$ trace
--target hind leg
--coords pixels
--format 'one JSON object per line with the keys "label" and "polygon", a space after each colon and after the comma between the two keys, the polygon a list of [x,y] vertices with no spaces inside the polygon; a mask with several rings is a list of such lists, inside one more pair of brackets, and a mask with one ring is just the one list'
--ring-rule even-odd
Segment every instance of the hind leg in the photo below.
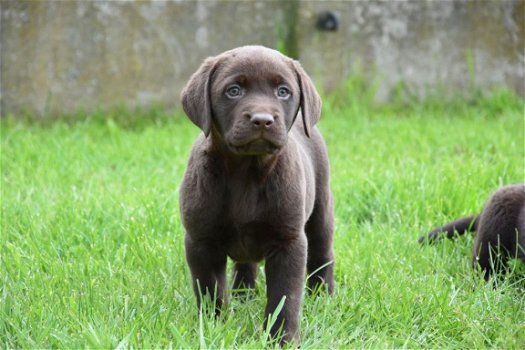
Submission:
{"label": "hind leg", "polygon": [[508,253],[505,246],[498,242],[498,236],[491,240],[484,231],[480,229],[476,236],[472,253],[472,263],[474,268],[478,264],[484,275],[485,280],[488,281],[491,276],[502,271],[506,267],[508,258]]}
{"label": "hind leg", "polygon": [[310,290],[313,291],[321,286],[326,285],[329,293],[333,293],[335,286],[333,274],[334,264],[333,242],[334,222],[332,201],[329,192],[326,198],[319,198],[314,208],[314,210],[307,223],[305,229],[308,241],[307,273],[309,277],[307,283]]}
{"label": "hind leg", "polygon": [[255,289],[257,267],[257,263],[235,263],[234,268],[234,276],[233,287],[234,293],[240,296],[245,296],[248,289]]}
{"label": "hind leg", "polygon": [[484,244],[476,240],[473,250],[472,255],[472,265],[475,269],[478,265],[480,267],[484,275],[485,280],[489,280],[492,273],[492,269],[491,256],[490,248],[488,244]]}

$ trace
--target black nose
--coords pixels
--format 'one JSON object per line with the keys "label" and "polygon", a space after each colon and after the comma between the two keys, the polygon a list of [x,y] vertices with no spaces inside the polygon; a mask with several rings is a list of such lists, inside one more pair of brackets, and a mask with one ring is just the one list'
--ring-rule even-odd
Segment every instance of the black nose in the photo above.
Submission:
{"label": "black nose", "polygon": [[271,114],[265,113],[256,113],[252,115],[251,114],[250,121],[254,127],[259,128],[263,127],[265,128],[269,128],[274,122],[274,118]]}

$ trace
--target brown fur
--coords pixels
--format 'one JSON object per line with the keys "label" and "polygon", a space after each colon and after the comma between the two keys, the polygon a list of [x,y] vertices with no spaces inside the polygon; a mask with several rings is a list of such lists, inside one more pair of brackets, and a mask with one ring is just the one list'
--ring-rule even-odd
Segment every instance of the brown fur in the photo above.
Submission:
{"label": "brown fur", "polygon": [[188,117],[204,131],[194,143],[180,192],[180,205],[183,224],[186,230],[185,242],[187,261],[190,267],[195,294],[200,306],[202,296],[209,295],[216,303],[218,314],[225,299],[226,261],[228,256],[236,262],[234,268],[234,288],[254,288],[257,262],[265,260],[267,290],[266,321],[283,298],[287,297],[284,306],[271,330],[273,338],[282,326],[283,336],[281,343],[298,339],[300,309],[305,272],[311,274],[307,284],[313,289],[325,285],[331,294],[334,288],[333,271],[334,254],[332,249],[333,223],[332,195],[329,186],[329,166],[326,148],[321,135],[315,125],[320,117],[321,102],[313,84],[299,63],[275,51],[259,46],[245,46],[207,59],[190,79],[181,95],[183,107]]}
{"label": "brown fur", "polygon": [[419,242],[435,242],[442,234],[449,238],[453,238],[455,232],[461,235],[470,231],[477,231],[472,254],[473,266],[479,265],[484,273],[485,279],[489,279],[492,273],[504,270],[508,258],[517,258],[525,263],[525,184],[517,184],[504,187],[495,192],[486,204],[481,214],[464,217],[432,230],[427,235],[419,238]]}

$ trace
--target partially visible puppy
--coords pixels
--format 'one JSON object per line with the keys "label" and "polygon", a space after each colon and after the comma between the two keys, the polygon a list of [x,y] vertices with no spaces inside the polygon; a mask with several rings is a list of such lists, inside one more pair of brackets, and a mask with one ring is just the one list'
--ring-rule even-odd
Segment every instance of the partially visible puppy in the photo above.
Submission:
{"label": "partially visible puppy", "polygon": [[[334,226],[332,196],[329,184],[329,164],[326,146],[316,124],[320,117],[321,101],[313,83],[299,63],[273,50],[260,46],[243,46],[207,59],[191,78],[181,94],[183,107],[190,120],[203,130],[194,143],[180,191],[181,218],[186,231],[185,240],[186,256],[198,305],[206,295],[212,298],[220,314],[222,304],[226,301],[226,274],[227,256],[235,261],[233,288],[237,289],[254,288],[259,261],[265,261],[267,303],[265,311],[265,326],[271,315],[276,319],[270,330],[271,339],[276,339],[281,332],[281,344],[299,341],[300,314],[305,273],[309,274],[308,285],[312,290],[322,287],[332,294],[335,285],[333,275],[334,258],[333,249],[333,236]],[[280,312],[276,312],[282,299],[285,300]]]}
{"label": "partially visible puppy", "polygon": [[517,184],[504,187],[495,192],[487,202],[481,214],[469,216],[456,220],[434,229],[425,236],[419,237],[419,242],[423,243],[427,241],[431,243],[444,236],[450,239],[454,237],[454,231],[461,235],[471,231],[477,231],[472,254],[473,266],[479,265],[484,273],[484,277],[487,281],[493,273],[502,271],[506,266],[508,258],[518,258],[525,264],[525,184]]}

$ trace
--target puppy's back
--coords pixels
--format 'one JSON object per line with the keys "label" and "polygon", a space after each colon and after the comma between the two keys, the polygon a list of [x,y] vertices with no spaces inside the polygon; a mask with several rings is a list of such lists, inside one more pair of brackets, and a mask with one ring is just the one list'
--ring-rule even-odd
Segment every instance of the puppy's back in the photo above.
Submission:
{"label": "puppy's back", "polygon": [[478,230],[474,246],[473,254],[480,260],[490,247],[500,247],[505,249],[504,254],[508,254],[513,257],[519,257],[525,262],[523,251],[524,247],[525,225],[525,184],[506,186],[494,193],[487,203],[479,218]]}

